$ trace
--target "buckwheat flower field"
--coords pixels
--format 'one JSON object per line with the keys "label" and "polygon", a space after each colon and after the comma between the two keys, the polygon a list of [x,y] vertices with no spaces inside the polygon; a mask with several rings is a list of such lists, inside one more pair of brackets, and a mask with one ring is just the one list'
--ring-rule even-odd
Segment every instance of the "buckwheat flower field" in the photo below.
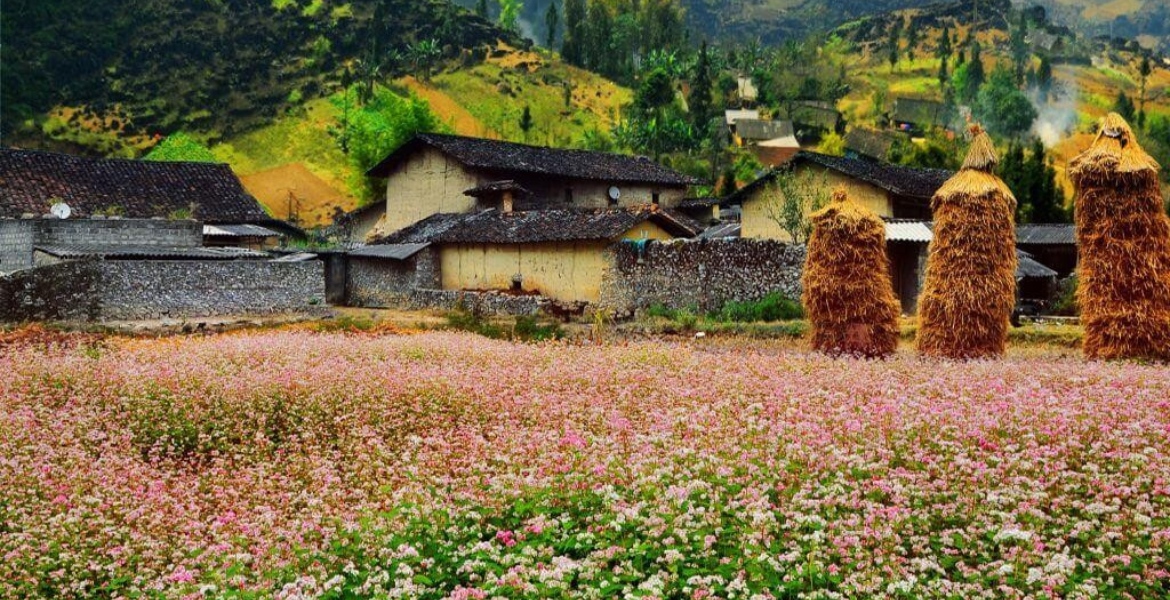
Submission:
{"label": "buckwheat flower field", "polygon": [[888,361],[835,360],[756,342],[699,344],[656,342],[601,346],[511,344],[462,334],[378,336],[283,331],[154,340],[111,339],[96,345],[14,347],[0,350],[0,592],[2,598],[683,598],[687,599],[880,598],[1170,598],[1170,368],[1093,362],[1042,353],[993,362],[937,363],[903,355]]}

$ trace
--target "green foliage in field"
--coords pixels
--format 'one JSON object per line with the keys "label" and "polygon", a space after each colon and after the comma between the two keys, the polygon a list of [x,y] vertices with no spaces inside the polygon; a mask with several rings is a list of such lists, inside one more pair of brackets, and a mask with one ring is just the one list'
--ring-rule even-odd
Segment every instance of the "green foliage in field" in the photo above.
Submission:
{"label": "green foliage in field", "polygon": [[169,136],[151,150],[144,158],[145,160],[162,161],[201,162],[219,162],[218,158],[208,147],[184,132],[178,132]]}

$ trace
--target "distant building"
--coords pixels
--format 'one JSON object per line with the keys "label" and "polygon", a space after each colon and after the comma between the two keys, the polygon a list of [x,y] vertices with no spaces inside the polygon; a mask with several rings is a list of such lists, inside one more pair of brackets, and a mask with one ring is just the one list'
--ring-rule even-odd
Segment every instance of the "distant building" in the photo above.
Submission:
{"label": "distant building", "polygon": [[464,192],[491,182],[512,181],[531,193],[516,200],[515,211],[558,209],[602,209],[657,205],[666,208],[677,206],[696,179],[662,166],[647,158],[590,151],[549,148],[478,138],[436,134],[418,134],[367,172],[371,177],[387,179],[385,211],[374,233],[386,235],[439,213],[469,213],[484,208],[480,200]]}
{"label": "distant building", "polygon": [[1017,246],[1039,262],[1055,271],[1059,278],[1067,277],[1075,271],[1078,259],[1076,240],[1075,226],[1071,224],[1026,224],[1017,226]]}
{"label": "distant building", "polygon": [[856,127],[848,132],[845,137],[846,156],[852,158],[866,158],[879,161],[886,161],[892,147],[906,136],[890,132]]}
{"label": "distant building", "polygon": [[809,101],[799,103],[792,111],[791,120],[795,126],[796,134],[799,139],[817,138],[826,133],[841,133],[845,125],[841,114],[832,103],[826,102]]}
{"label": "distant building", "polygon": [[909,98],[896,98],[892,119],[897,127],[905,131],[920,131],[929,129],[933,127],[948,127],[951,120],[951,109],[944,103],[932,100]]}

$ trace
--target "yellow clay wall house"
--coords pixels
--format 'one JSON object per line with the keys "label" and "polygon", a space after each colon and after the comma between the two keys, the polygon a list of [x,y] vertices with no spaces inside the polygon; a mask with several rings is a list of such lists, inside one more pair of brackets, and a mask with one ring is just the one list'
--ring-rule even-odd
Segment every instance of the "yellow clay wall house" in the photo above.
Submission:
{"label": "yellow clay wall house", "polygon": [[[769,215],[770,205],[778,206],[781,202],[781,195],[774,185],[765,185],[746,196],[742,201],[741,236],[745,238],[764,239],[772,239],[791,242],[791,236],[780,227]],[[803,164],[794,168],[800,176],[806,171],[815,172],[815,180],[819,181],[823,173],[826,186],[825,195],[841,186],[845,187],[850,199],[864,206],[878,215],[884,217],[894,217],[892,203],[886,191],[874,185],[816,165]]]}

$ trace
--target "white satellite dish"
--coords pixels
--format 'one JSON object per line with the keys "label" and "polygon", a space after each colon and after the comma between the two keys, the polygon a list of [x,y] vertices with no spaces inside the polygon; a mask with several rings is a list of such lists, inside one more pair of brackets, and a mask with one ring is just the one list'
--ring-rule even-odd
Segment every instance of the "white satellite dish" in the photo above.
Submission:
{"label": "white satellite dish", "polygon": [[609,198],[615,201],[619,200],[621,196],[621,190],[616,186],[611,186],[608,191]]}
{"label": "white satellite dish", "polygon": [[66,219],[70,217],[72,211],[68,205],[62,202],[52,204],[49,212],[54,216],[60,219]]}

